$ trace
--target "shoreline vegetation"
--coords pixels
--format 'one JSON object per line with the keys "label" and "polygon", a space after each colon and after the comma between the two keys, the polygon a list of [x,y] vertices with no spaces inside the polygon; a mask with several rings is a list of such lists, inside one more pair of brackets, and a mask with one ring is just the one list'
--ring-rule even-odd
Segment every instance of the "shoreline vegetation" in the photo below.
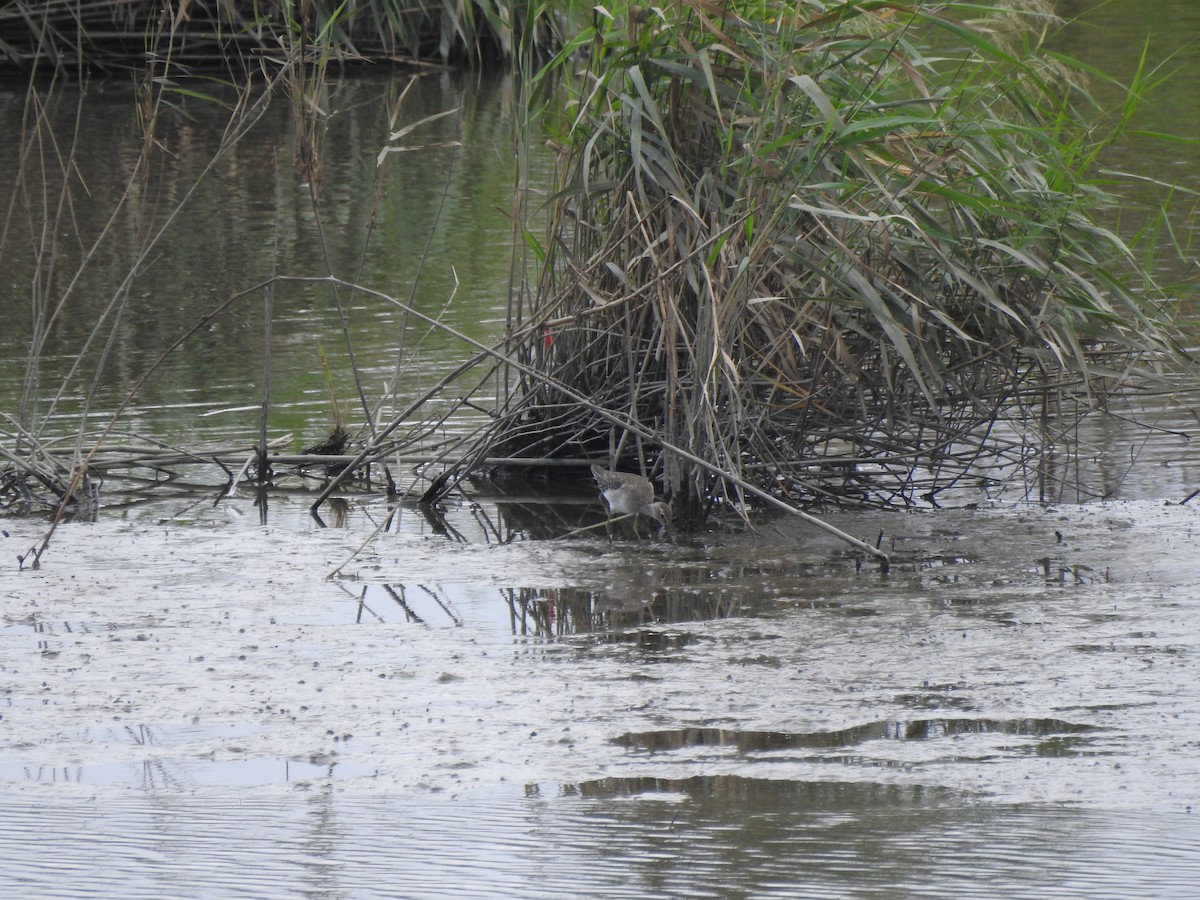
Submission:
{"label": "shoreline vegetation", "polygon": [[139,72],[147,67],[167,65],[181,72],[222,72],[233,75],[257,68],[261,60],[299,51],[324,54],[342,64],[391,62],[403,64],[468,65],[503,61],[513,53],[514,34],[521,33],[532,47],[562,45],[559,27],[572,17],[572,2],[532,9],[507,0],[417,4],[384,0],[369,3],[305,0],[301,2],[209,3],[186,0],[159,3],[148,0],[18,0],[0,9],[0,73],[42,68],[93,73]]}
{"label": "shoreline vegetation", "polygon": [[[538,6],[500,1],[414,8],[388,4],[262,4],[251,21],[237,4],[14,4],[0,16],[22,15],[27,34],[7,24],[0,54],[14,67],[84,76],[116,69],[137,72],[145,149],[130,184],[145,176],[157,117],[171,114],[172,91],[200,97],[187,75],[216,68],[240,90],[225,141],[235,143],[265,104],[283,98],[294,110],[296,172],[320,209],[323,88],[336,64],[369,60],[460,66],[505,65],[519,87],[523,116],[514,126],[513,258],[507,328],[493,345],[479,345],[430,318],[474,355],[388,420],[354,372],[365,422],[350,432],[337,405],[331,438],[310,461],[328,474],[312,510],[374,471],[391,492],[435,504],[469,478],[598,463],[651,476],[685,531],[763,503],[801,515],[818,505],[937,506],[939,495],[998,469],[1023,473],[1041,499],[1053,493],[1048,457],[1068,444],[1074,424],[1118,392],[1160,383],[1161,369],[1178,359],[1177,288],[1155,283],[1146,261],[1162,251],[1151,228],[1127,240],[1097,220],[1096,211],[1114,203],[1110,173],[1099,174],[1097,159],[1127,128],[1138,98],[1163,78],[1157,70],[1139,69],[1123,109],[1098,117],[1085,86],[1097,74],[1046,47],[1061,22],[1043,0],[924,3],[801,0],[793,5],[678,0],[662,5]],[[170,353],[204,324],[196,322],[151,365],[99,433],[82,421],[68,451],[53,449],[45,430],[55,394],[41,395],[38,361],[57,317],[70,307],[70,289],[36,294],[24,400],[0,425],[0,511],[66,513],[90,506],[101,459],[164,472],[206,454],[168,448],[139,456],[106,447],[138,389]],[[305,461],[268,440],[269,359],[255,459],[229,480],[271,483],[273,457],[301,467]],[[529,197],[528,149],[547,141],[557,150],[557,180],[548,214]],[[421,316],[409,303],[331,270],[323,283],[337,309],[352,295]],[[272,291],[303,279],[282,273],[219,304],[205,321],[254,296],[262,302],[268,338]],[[126,277],[80,353],[111,345],[129,281]],[[430,440],[446,417],[487,404],[483,425],[447,441]],[[32,110],[24,137],[34,156],[49,143],[45,122]],[[70,195],[69,163],[61,162],[54,190]],[[13,193],[9,219],[35,216]],[[68,376],[95,386],[108,350],[94,373]],[[882,552],[844,535],[858,551],[886,559]],[[418,476],[402,489],[392,468]]]}

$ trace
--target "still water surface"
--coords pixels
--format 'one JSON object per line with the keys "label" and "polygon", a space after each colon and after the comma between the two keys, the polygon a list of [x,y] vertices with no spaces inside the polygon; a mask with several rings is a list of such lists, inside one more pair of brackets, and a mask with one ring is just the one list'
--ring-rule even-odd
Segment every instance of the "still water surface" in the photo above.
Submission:
{"label": "still water surface", "polygon": [[[6,519],[0,535],[0,888],[7,897],[128,897],[1196,897],[1200,871],[1200,571],[1194,508],[1178,502],[1199,486],[1190,393],[1180,393],[1158,414],[1169,430],[1153,434],[1106,419],[1086,423],[1078,455],[1084,504],[1035,506],[1022,484],[937,513],[837,513],[834,524],[871,542],[879,535],[898,560],[889,574],[861,564],[833,540],[787,521],[766,522],[757,533],[716,533],[675,545],[597,532],[549,541],[601,517],[591,488],[464,498],[439,518],[365,498],[342,503],[324,530],[306,516],[307,495],[160,494],[108,503],[95,523],[63,526],[39,572],[16,569],[45,522]],[[401,122],[461,107],[405,139],[378,188],[375,161],[408,78],[358,78],[335,85],[321,218],[335,272],[405,298],[481,340],[495,334],[507,300],[513,167],[509,84],[423,76],[403,96]],[[325,271],[310,193],[292,177],[281,105],[201,183],[184,217],[136,268],[112,366],[92,405],[100,420],[165,344],[215,303],[278,272],[306,275]],[[254,294],[195,341],[142,392],[127,430],[178,443],[254,440],[262,363],[262,297]],[[162,171],[75,291],[72,311],[57,327],[42,386],[54,386],[146,239],[217,146],[212,107],[164,120]],[[353,409],[354,388],[329,291],[280,285],[274,297],[272,434],[295,433],[295,447],[320,437],[331,413],[315,335],[321,335],[341,402]],[[140,147],[124,86],[91,85],[82,128],[77,232],[98,235]],[[361,296],[346,298],[355,357],[374,393],[400,369],[400,397],[411,396],[464,354],[442,336],[405,332],[397,310]],[[1195,4],[1110,4],[1094,14],[1098,27],[1061,38],[1072,52],[1105,56],[1124,72],[1158,9],[1151,47],[1164,54],[1200,28]],[[34,260],[9,249],[34,234],[17,223],[0,274],[2,409],[16,409]],[[1184,81],[1145,113],[1188,123],[1200,58],[1183,44]],[[88,241],[62,248],[41,277],[61,292]],[[53,421],[65,431],[83,408],[88,380],[70,385]],[[4,134],[16,134],[23,94],[0,95]],[[1148,162],[1148,174],[1176,169],[1195,188],[1196,159]],[[69,130],[77,98],[59,95],[51,112]],[[15,172],[15,145],[0,146],[0,172]]]}
{"label": "still water surface", "polygon": [[[134,175],[141,143],[130,88],[120,82],[91,85],[85,95],[59,91],[44,100],[55,138],[68,141],[79,115],[81,132],[66,215],[58,211],[62,179],[22,164],[20,142],[0,142],[0,183],[21,183],[33,213],[18,210],[5,235],[0,304],[6,327],[0,331],[0,403],[15,412],[36,299],[68,297],[44,353],[38,422],[58,394],[50,431],[64,431],[77,422],[110,330],[107,325],[85,353],[86,338],[115,300],[112,357],[91,404],[94,423],[101,424],[160,353],[227,298],[248,292],[184,344],[140,391],[125,428],[139,435],[187,443],[256,433],[262,386],[265,290],[251,290],[277,274],[302,278],[333,274],[394,296],[478,340],[494,339],[505,314],[512,229],[510,218],[515,175],[511,86],[504,80],[473,81],[443,75],[343,79],[330,89],[325,174],[319,205],[293,173],[288,105],[278,100],[266,108],[254,129],[205,169],[219,149],[229,113],[217,103],[191,100],[180,114],[163,113],[147,178]],[[340,304],[365,393],[372,402],[395,384],[394,402],[400,405],[468,354],[443,333],[406,322],[400,309],[365,295],[288,282],[271,291],[271,432],[295,434],[294,449],[317,442],[332,421],[330,390],[321,362],[324,353],[333,377],[332,392],[352,425],[363,421],[339,311]],[[7,136],[21,134],[25,94],[11,88],[0,96],[0,127]],[[389,141],[389,110],[400,109],[403,123],[453,111],[397,141]],[[59,388],[79,353],[86,355],[82,372]],[[375,160],[388,146],[395,151],[379,169]],[[129,181],[134,185],[124,206],[116,202]]]}

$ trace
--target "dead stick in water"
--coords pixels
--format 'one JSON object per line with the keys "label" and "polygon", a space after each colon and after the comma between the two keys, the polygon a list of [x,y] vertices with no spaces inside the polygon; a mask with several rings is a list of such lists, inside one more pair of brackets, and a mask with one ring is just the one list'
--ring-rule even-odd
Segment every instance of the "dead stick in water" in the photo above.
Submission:
{"label": "dead stick in water", "polygon": [[[273,313],[274,284],[270,284],[263,292],[263,356],[261,409],[259,419],[259,441],[256,450],[258,464],[256,481],[260,485],[267,483],[270,467],[267,452],[267,428],[270,403]],[[276,227],[272,261],[273,269],[277,263],[278,240],[278,227]],[[240,480],[241,475],[235,481]]]}

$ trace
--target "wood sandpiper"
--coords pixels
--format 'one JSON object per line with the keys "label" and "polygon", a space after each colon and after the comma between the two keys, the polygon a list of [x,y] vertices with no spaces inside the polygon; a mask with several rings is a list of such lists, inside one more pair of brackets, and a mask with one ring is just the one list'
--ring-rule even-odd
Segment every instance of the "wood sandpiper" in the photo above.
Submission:
{"label": "wood sandpiper", "polygon": [[668,503],[655,500],[653,485],[649,480],[636,474],[611,471],[593,464],[591,470],[610,515],[621,513],[634,516],[634,530],[637,535],[636,515],[645,515],[659,522],[665,532],[669,527],[672,511]]}

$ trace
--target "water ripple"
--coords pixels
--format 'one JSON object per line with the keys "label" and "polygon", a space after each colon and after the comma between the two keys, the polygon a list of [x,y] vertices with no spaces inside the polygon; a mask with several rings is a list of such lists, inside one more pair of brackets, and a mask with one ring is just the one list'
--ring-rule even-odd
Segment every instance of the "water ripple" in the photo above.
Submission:
{"label": "water ripple", "polygon": [[291,897],[317,898],[606,897],[612,898],[839,897],[1076,898],[1191,897],[1200,878],[1200,824],[1183,813],[1165,816],[1052,806],[995,806],[943,791],[860,784],[801,784],[734,778],[693,778],[680,781],[612,779],[585,785],[492,792],[452,799],[428,795],[383,796],[328,790],[265,795],[119,795],[71,800],[58,795],[0,800],[0,843],[7,859],[0,880],[3,895],[34,898]]}

